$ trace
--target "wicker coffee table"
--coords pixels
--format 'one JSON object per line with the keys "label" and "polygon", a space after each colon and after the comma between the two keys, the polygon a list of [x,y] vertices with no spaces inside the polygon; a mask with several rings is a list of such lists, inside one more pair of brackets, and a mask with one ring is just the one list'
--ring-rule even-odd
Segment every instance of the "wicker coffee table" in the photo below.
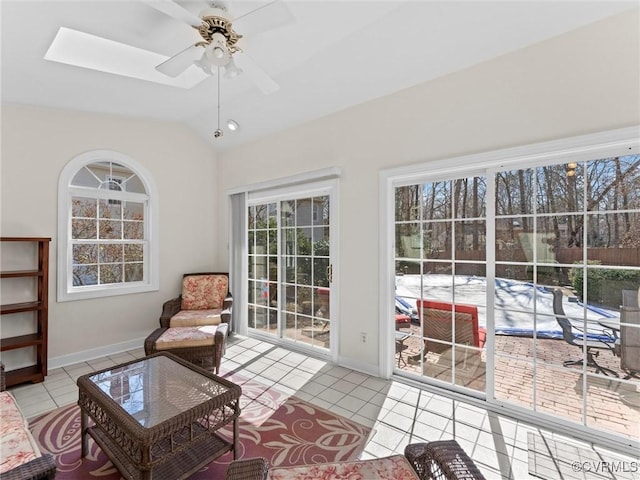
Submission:
{"label": "wicker coffee table", "polygon": [[[79,377],[78,380],[82,435],[82,457],[86,456],[88,447],[88,434],[92,437],[126,479],[167,479],[174,480],[186,478],[226,452],[232,451],[235,459],[237,448],[240,387],[169,353],[159,353],[147,357]],[[233,439],[229,441],[216,433],[221,427],[233,422]],[[94,424],[89,427],[89,416]]]}

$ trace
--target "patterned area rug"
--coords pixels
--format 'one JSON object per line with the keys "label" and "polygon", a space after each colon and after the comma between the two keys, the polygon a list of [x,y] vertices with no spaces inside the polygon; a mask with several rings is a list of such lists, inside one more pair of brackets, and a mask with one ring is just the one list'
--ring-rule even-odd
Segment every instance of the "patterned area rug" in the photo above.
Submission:
{"label": "patterned area rug", "polygon": [[[243,396],[241,401],[242,411],[239,424],[239,445],[238,458],[266,457],[272,466],[287,466],[358,459],[366,444],[372,429],[308,403],[294,396],[289,397],[269,387],[231,375],[230,380],[242,384]],[[69,405],[30,420],[30,427],[43,452],[54,454],[58,468],[56,480],[72,480],[96,478],[103,480],[117,480],[121,478],[117,470],[98,446],[90,438],[88,455],[82,460],[80,456],[80,412],[77,405]],[[227,453],[190,478],[194,480],[224,478],[228,464],[233,459],[231,454]],[[231,429],[221,430],[224,437],[231,438]]]}

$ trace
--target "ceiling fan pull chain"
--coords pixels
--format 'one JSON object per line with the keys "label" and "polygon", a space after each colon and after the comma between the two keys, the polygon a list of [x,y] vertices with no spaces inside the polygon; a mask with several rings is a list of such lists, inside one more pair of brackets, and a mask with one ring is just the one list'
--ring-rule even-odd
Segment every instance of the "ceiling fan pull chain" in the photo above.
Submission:
{"label": "ceiling fan pull chain", "polygon": [[217,128],[214,132],[214,137],[217,138],[221,137],[224,133],[220,127],[220,66],[217,66]]}

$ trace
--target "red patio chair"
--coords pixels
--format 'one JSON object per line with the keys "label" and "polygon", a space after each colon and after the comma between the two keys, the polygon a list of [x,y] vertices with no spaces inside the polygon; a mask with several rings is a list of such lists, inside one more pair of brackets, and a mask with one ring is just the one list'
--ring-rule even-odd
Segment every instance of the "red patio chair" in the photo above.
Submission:
{"label": "red patio chair", "polygon": [[[478,307],[473,305],[457,304],[453,305],[447,302],[420,299],[416,303],[419,316],[422,320],[422,324],[425,348],[423,352],[409,358],[409,363],[418,364],[420,359],[426,356],[428,352],[441,353],[451,350],[453,344],[465,346],[477,348],[483,348],[486,337],[486,329],[479,327],[478,322]],[[453,337],[455,323],[455,340]]]}

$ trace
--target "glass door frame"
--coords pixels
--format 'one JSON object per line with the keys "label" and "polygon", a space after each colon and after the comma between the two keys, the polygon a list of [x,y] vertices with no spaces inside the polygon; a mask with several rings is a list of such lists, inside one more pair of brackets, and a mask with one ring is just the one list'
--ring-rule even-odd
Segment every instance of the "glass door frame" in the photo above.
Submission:
{"label": "glass door frame", "polygon": [[[326,357],[336,363],[338,359],[339,325],[338,307],[339,277],[338,227],[339,223],[338,216],[339,209],[338,184],[337,179],[331,179],[297,185],[270,189],[247,194],[246,209],[253,205],[271,203],[277,203],[278,217],[277,221],[278,243],[278,297],[277,320],[277,335],[273,335],[262,332],[258,329],[248,327],[248,318],[245,311],[242,315],[242,320],[247,327],[247,333],[252,337],[258,338],[306,353],[311,353],[315,356]],[[310,347],[306,347],[303,342],[289,339],[284,336],[282,327],[283,317],[286,313],[283,308],[284,297],[282,293],[285,281],[282,246],[282,228],[280,214],[280,208],[281,202],[320,196],[329,196],[329,234],[330,244],[329,263],[332,269],[332,280],[329,286],[330,290],[329,303],[329,316],[331,327],[329,333],[329,348],[325,349]],[[247,289],[248,269],[244,269],[243,275],[245,288]],[[245,231],[245,241],[248,245],[248,227]]]}
{"label": "glass door frame", "polygon": [[[395,369],[394,322],[389,320],[394,318],[395,264],[395,187],[444,179],[467,177],[480,173],[488,178],[495,178],[496,171],[580,161],[585,161],[611,157],[640,154],[640,140],[637,126],[583,136],[472,155],[435,161],[418,165],[389,169],[380,172],[380,297],[380,315],[379,319],[381,360],[380,365],[380,374],[383,378],[400,377]],[[552,430],[562,429],[579,437],[587,435],[597,438],[599,443],[617,448],[640,447],[640,443],[611,433],[496,399],[495,394],[494,362],[495,339],[493,318],[488,314],[487,323],[487,383],[485,395],[474,395],[448,387],[446,391],[454,398],[466,398],[488,409],[516,417]],[[487,191],[487,212],[492,212],[487,221],[487,246],[495,243],[495,195],[494,182],[490,181]],[[495,249],[487,247],[487,278],[495,278]],[[487,311],[494,311],[494,289],[489,280],[487,287]]]}
{"label": "glass door frame", "polygon": [[[454,245],[457,240],[457,232],[465,223],[476,221],[480,223],[485,222],[486,245],[492,244],[490,228],[492,228],[491,218],[487,213],[491,207],[493,198],[492,183],[485,180],[486,186],[485,196],[487,200],[485,207],[480,209],[485,212],[478,217],[458,216],[454,214],[453,206],[449,204],[450,210],[448,217],[439,216],[433,219],[426,220],[423,216],[422,202],[416,219],[406,220],[397,223],[421,224],[419,236],[423,235],[422,228],[427,225],[448,226],[450,230],[449,246],[452,256],[433,260],[440,265],[449,265],[453,271],[466,266],[480,265],[485,268],[486,276],[492,275],[494,266],[488,252],[483,260],[475,261],[456,258]],[[448,380],[443,380],[427,376],[432,384],[471,396],[484,399],[486,390],[492,382],[492,378],[487,378],[485,390],[461,385],[464,369],[456,359],[457,356],[473,358],[479,358],[481,349],[472,345],[468,347],[460,343],[443,341],[439,344],[437,339],[435,343],[445,350],[446,364],[449,368],[443,367],[442,356],[439,363],[439,373]],[[459,180],[482,179],[487,177],[488,173],[487,169],[470,168],[469,170],[452,175],[423,175],[418,179],[404,180],[393,185],[393,189],[417,184],[421,186],[432,185],[442,182],[451,182],[450,193],[453,192],[453,183]],[[449,305],[451,316],[451,333],[454,338],[459,338],[454,334],[457,323],[452,320],[461,312],[468,312],[465,308],[469,307],[462,298],[458,296],[456,289],[452,284],[451,294],[452,298],[446,300],[442,299],[437,299]],[[417,263],[424,262],[429,262],[430,258],[426,255],[421,245],[420,250],[421,257],[416,259]],[[491,377],[493,373],[487,360],[485,376]],[[427,368],[426,356],[422,361],[418,361],[421,368]],[[486,291],[489,298],[493,298],[493,292]],[[428,339],[423,331],[425,337],[421,340],[426,344]],[[420,354],[426,354],[426,348],[420,350]],[[487,290],[494,286],[488,281]],[[446,308],[444,303],[435,307]],[[489,321],[485,328],[490,329]],[[394,371],[397,363],[394,359]],[[394,263],[396,249],[394,248]],[[440,315],[445,311],[439,310]],[[460,380],[455,379],[460,376]],[[476,363],[472,360],[471,364]]]}

